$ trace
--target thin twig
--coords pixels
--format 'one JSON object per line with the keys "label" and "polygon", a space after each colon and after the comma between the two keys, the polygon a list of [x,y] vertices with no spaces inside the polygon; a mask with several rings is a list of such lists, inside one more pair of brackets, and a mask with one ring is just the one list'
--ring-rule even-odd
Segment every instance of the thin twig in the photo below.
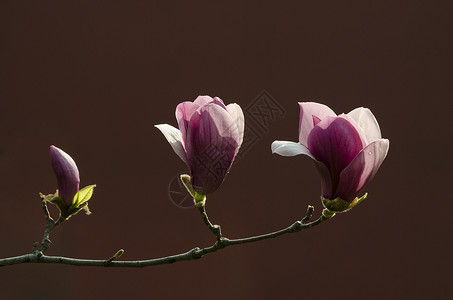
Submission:
{"label": "thin twig", "polygon": [[201,214],[203,220],[207,226],[216,237],[217,241],[220,241],[222,238],[221,227],[218,225],[213,225],[210,221],[208,217],[205,209],[205,205],[198,206],[197,204],[197,207],[199,211]]}
{"label": "thin twig", "polygon": [[43,253],[49,248],[51,243],[50,238],[50,233],[55,227],[59,225],[59,221],[55,222],[55,220],[51,217],[49,212],[48,209],[46,201],[42,198],[42,205],[46,220],[46,224],[43,238],[41,243],[41,247],[38,249],[33,251]]}
{"label": "thin twig", "polygon": [[104,262],[105,266],[109,265],[112,261],[120,257],[125,252],[123,251],[125,250],[121,249],[117,251],[115,255],[114,255],[110,258],[108,259]]}

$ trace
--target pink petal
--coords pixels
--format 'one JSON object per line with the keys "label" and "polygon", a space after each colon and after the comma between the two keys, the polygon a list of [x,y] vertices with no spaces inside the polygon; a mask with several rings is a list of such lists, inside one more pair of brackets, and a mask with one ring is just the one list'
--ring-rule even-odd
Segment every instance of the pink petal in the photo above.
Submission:
{"label": "pink petal", "polygon": [[367,139],[368,143],[378,139],[382,138],[380,129],[378,123],[372,112],[367,108],[360,107],[353,110],[347,114],[354,120],[363,131]]}
{"label": "pink petal", "polygon": [[216,190],[223,181],[230,168],[239,147],[240,134],[236,122],[226,110],[214,103],[210,103],[201,107],[192,117],[189,123],[186,142],[187,160],[188,165],[191,171],[192,185],[197,192],[204,195],[211,193]]}
{"label": "pink petal", "polygon": [[198,96],[194,101],[193,103],[197,104],[200,107],[209,103],[213,101],[214,99],[212,97],[208,96]]}
{"label": "pink petal", "polygon": [[313,122],[315,117],[320,120],[322,120],[328,116],[332,117],[336,116],[335,112],[325,105],[319,103],[311,102],[299,102],[300,109],[299,132],[299,142],[306,147],[308,146],[307,140],[310,133],[314,126]]}
{"label": "pink petal", "polygon": [[52,145],[50,147],[50,151],[51,165],[57,178],[59,192],[59,196],[63,199],[66,204],[71,205],[74,196],[79,190],[79,186],[80,180],[79,171],[73,159],[67,153],[60,149]]}
{"label": "pink petal", "polygon": [[316,160],[317,159],[313,159],[313,160],[321,178],[321,195],[326,198],[331,199],[331,198],[333,194],[333,184],[332,178],[330,172],[326,166],[321,162]]}
{"label": "pink petal", "polygon": [[178,124],[179,129],[181,133],[183,141],[185,144],[186,137],[187,127],[191,117],[200,106],[201,105],[199,105],[193,102],[187,101],[181,103],[177,105],[175,114]]}
{"label": "pink petal", "polygon": [[[313,128],[308,137],[308,148],[310,152],[316,160],[324,164],[329,171],[332,182],[332,191],[335,191],[339,181],[340,174],[351,162],[364,147],[362,139],[356,127],[350,122],[349,117],[343,115],[338,117],[327,117],[321,121],[318,125]],[[330,196],[322,195],[327,198]]]}
{"label": "pink petal", "polygon": [[313,115],[313,126],[319,125],[317,124],[322,121],[321,120],[321,119]]}
{"label": "pink petal", "polygon": [[389,147],[389,140],[385,139],[379,139],[366,146],[342,172],[341,171],[339,184],[334,196],[339,197],[347,201],[351,201],[356,197],[358,192],[373,178],[387,155]]}
{"label": "pink petal", "polygon": [[187,163],[186,154],[180,130],[170,125],[166,124],[159,124],[154,126],[159,129],[165,137],[177,155],[186,163]]}
{"label": "pink petal", "polygon": [[214,97],[213,101],[211,102],[214,103],[220,106],[225,109],[227,109],[223,101],[218,97]]}

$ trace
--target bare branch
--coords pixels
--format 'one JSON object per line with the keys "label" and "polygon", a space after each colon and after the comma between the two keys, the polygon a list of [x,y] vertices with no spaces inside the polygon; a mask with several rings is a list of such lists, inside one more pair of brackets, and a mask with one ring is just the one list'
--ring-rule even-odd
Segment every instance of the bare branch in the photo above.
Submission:
{"label": "bare branch", "polygon": [[[298,232],[318,225],[324,221],[330,218],[334,215],[323,214],[315,221],[307,223],[311,217],[313,212],[313,207],[309,205],[306,215],[301,221],[297,221],[285,229],[257,236],[238,239],[229,239],[221,236],[219,230],[219,236],[217,240],[212,246],[201,249],[197,247],[183,253],[155,259],[130,261],[116,261],[115,259],[122,255],[124,250],[119,250],[114,256],[107,260],[98,260],[82,259],[54,256],[46,256],[40,251],[35,251],[31,254],[27,254],[15,257],[0,259],[0,267],[9,265],[13,265],[23,263],[38,263],[61,264],[65,264],[77,266],[117,267],[139,268],[165,264],[171,264],[180,261],[199,259],[207,254],[215,252],[220,249],[230,246],[255,242],[262,240],[273,238],[289,233]],[[216,232],[213,231],[217,236]]]}

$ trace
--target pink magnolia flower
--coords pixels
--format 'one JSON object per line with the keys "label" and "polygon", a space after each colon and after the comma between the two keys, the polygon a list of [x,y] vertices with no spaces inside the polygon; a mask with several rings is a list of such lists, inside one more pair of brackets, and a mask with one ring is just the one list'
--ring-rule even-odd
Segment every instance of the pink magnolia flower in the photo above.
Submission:
{"label": "pink magnolia flower", "polygon": [[200,96],[193,102],[181,102],[176,109],[176,117],[179,129],[167,124],[155,125],[164,135],[178,156],[188,165],[191,175],[191,185],[196,192],[202,195],[206,195],[217,190],[227,174],[242,143],[244,130],[244,116],[241,107],[235,103],[225,106],[220,98],[212,98],[208,96]]}
{"label": "pink magnolia flower", "polygon": [[351,203],[363,188],[375,175],[387,154],[390,140],[382,139],[379,126],[374,116],[369,109],[361,107],[353,110],[347,114],[336,115],[330,108],[322,104],[310,102],[300,102],[299,142],[274,141],[271,147],[273,152],[285,156],[293,156],[301,154],[307,155],[314,160],[321,177],[322,197],[329,199],[339,198]]}
{"label": "pink magnolia flower", "polygon": [[67,153],[60,149],[52,145],[50,147],[50,151],[51,165],[57,178],[59,195],[68,206],[72,204],[74,196],[79,190],[80,179],[79,175],[79,171],[74,161]]}

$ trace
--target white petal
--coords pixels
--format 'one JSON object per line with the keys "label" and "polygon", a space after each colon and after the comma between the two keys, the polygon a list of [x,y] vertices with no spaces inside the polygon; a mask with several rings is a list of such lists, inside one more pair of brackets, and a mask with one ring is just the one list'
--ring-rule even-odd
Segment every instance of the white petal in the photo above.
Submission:
{"label": "white petal", "polygon": [[244,120],[244,116],[243,112],[241,108],[238,104],[234,103],[231,103],[226,106],[227,111],[228,111],[233,119],[233,120],[238,127],[239,139],[238,144],[241,145],[243,140],[244,132],[244,124],[245,126]]}
{"label": "white petal", "polygon": [[372,112],[367,108],[360,107],[353,110],[347,114],[356,122],[363,131],[369,143],[375,140],[382,138],[380,129],[378,123]]}
{"label": "white petal", "polygon": [[154,126],[159,129],[163,134],[177,155],[186,163],[187,163],[186,154],[180,130],[170,125],[166,124],[159,124]]}
{"label": "white petal", "polygon": [[272,153],[276,153],[283,156],[294,156],[302,154],[306,155],[313,159],[315,158],[312,155],[306,147],[297,142],[285,141],[274,141],[271,146],[272,152]]}

